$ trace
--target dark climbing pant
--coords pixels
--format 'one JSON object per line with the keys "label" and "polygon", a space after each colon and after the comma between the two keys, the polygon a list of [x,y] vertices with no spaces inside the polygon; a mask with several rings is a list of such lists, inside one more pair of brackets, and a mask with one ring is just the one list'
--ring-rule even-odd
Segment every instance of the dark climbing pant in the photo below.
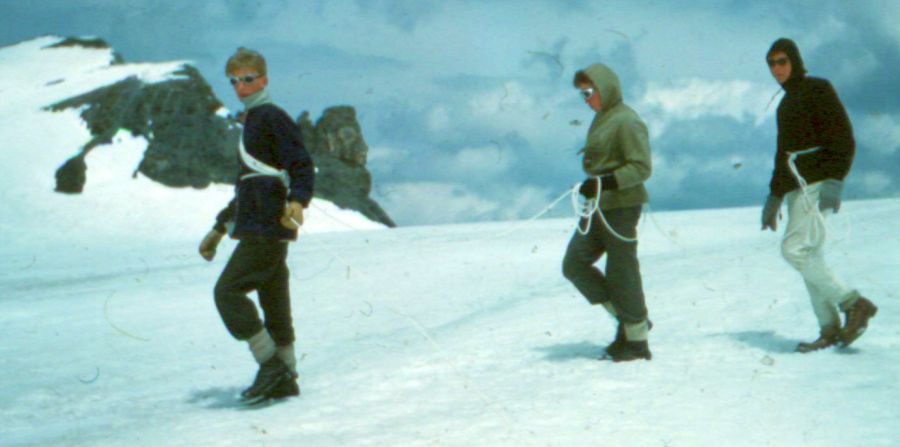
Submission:
{"label": "dark climbing pant", "polygon": [[[226,327],[232,336],[240,340],[246,340],[266,328],[277,345],[282,346],[290,344],[294,341],[289,291],[289,272],[286,264],[287,252],[287,242],[271,239],[254,238],[241,240],[232,254],[215,287],[214,295],[217,308]],[[264,315],[265,322],[261,322],[255,303],[247,295],[253,290],[257,291],[260,306]]]}
{"label": "dark climbing pant", "polygon": [[[563,275],[570,280],[585,298],[592,304],[601,304],[611,301],[621,322],[636,323],[646,320],[647,314],[637,253],[637,242],[626,242],[615,237],[605,226],[596,213],[591,218],[591,227],[587,234],[582,236],[577,230],[570,240],[563,262]],[[634,238],[641,211],[641,206],[601,211],[607,221],[616,232],[625,237]],[[607,255],[605,274],[593,265],[605,254]],[[582,229],[587,225],[587,218],[581,220]]]}

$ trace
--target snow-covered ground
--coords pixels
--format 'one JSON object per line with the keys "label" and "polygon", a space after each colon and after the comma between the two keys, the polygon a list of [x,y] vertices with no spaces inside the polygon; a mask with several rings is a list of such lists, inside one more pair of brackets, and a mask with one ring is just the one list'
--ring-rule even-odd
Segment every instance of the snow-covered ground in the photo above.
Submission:
{"label": "snow-covered ground", "polygon": [[[355,214],[317,200],[289,257],[302,396],[252,411],[236,405],[235,395],[252,380],[257,368],[244,344],[231,340],[215,311],[211,289],[235,242],[225,241],[212,264],[196,255],[197,244],[232,193],[227,185],[199,190],[166,188],[131,173],[147,141],[122,132],[112,145],[96,148],[87,159],[89,170],[84,194],[71,196],[53,193],[53,171],[90,138],[76,111],[46,112],[41,107],[140,71],[151,79],[165,79],[166,70],[141,64],[116,66],[117,75],[105,76],[110,56],[83,49],[39,50],[50,38],[0,50],[0,152],[0,401],[0,446],[410,446],[723,446],[894,446],[900,444],[900,355],[897,316],[900,199],[848,202],[832,220],[829,254],[838,274],[881,307],[868,332],[849,349],[793,354],[795,343],[816,337],[817,329],[801,279],[779,258],[779,236],[759,231],[757,208],[655,213],[641,223],[640,255],[651,319],[653,360],[619,364],[596,360],[616,328],[602,309],[589,306],[560,274],[560,262],[574,222],[565,219],[342,232],[336,230],[381,228]],[[65,65],[54,61],[67,51],[78,52]]]}
{"label": "snow-covered ground", "polygon": [[118,446],[199,445],[366,445],[835,446],[893,446],[900,442],[900,380],[900,330],[896,323],[900,242],[893,224],[900,216],[900,200],[848,202],[832,223],[836,240],[830,246],[837,272],[881,306],[867,333],[851,347],[808,354],[792,353],[795,343],[815,337],[817,329],[800,279],[778,256],[778,236],[758,231],[756,208],[654,214],[642,223],[640,251],[649,307],[655,326],[650,336],[654,360],[620,364],[596,360],[615,327],[601,309],[588,306],[561,276],[559,265],[573,222],[565,220],[450,226],[303,235],[289,256],[303,396],[250,412],[236,405],[235,394],[252,380],[256,366],[244,345],[229,338],[215,310],[210,291],[234,243],[227,242],[212,265],[195,255],[196,240],[155,236],[119,245],[102,244],[102,235],[80,241],[82,250],[45,248],[30,255],[1,250],[0,349],[0,445]]}

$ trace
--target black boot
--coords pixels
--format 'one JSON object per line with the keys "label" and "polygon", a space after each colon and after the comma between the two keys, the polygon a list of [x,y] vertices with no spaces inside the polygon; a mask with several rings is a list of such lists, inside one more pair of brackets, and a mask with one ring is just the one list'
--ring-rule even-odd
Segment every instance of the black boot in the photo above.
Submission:
{"label": "black boot", "polygon": [[[621,321],[618,324],[615,339],[605,349],[605,354],[601,359],[609,359],[613,358],[623,350],[625,349],[626,339],[624,325]],[[648,331],[653,329],[653,325],[652,321],[648,320]]]}
{"label": "black boot", "polygon": [[839,335],[839,329],[835,326],[831,326],[827,327],[822,327],[819,338],[812,342],[802,342],[798,344],[795,350],[800,353],[806,353],[830,347],[837,344],[840,340]]}
{"label": "black boot", "polygon": [[620,362],[636,360],[640,359],[651,360],[652,355],[649,349],[648,343],[645,339],[644,341],[625,341],[622,348],[611,357],[614,362]]}
{"label": "black boot", "polygon": [[296,380],[285,380],[278,385],[268,394],[268,398],[275,399],[279,399],[296,396],[300,396],[300,389],[298,384]]}
{"label": "black boot", "polygon": [[624,324],[622,322],[618,322],[617,331],[613,342],[608,345],[605,349],[605,353],[604,358],[612,358],[622,350],[626,341],[625,338]]}
{"label": "black boot", "polygon": [[841,330],[840,336],[843,346],[848,346],[863,334],[867,328],[868,320],[876,315],[878,309],[871,301],[863,297],[859,297],[852,305],[845,309],[846,317],[845,327]]}
{"label": "black boot", "polygon": [[290,381],[294,378],[293,374],[286,364],[275,354],[270,359],[261,364],[255,379],[252,385],[241,393],[241,399],[245,402],[255,402],[267,398],[273,390],[283,382]]}

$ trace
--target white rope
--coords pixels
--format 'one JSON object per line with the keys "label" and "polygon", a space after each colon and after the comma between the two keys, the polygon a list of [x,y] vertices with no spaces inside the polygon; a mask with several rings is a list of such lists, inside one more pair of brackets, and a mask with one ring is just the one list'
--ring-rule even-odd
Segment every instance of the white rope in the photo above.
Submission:
{"label": "white rope", "polygon": [[335,217],[330,214],[323,208],[319,206],[313,201],[309,204],[318,210],[322,214],[332,220],[352,230],[362,230],[359,228],[357,228]]}
{"label": "white rope", "polygon": [[[836,233],[826,220],[824,215],[819,208],[817,204],[813,203],[809,195],[807,182],[800,173],[796,165],[796,158],[801,155],[811,154],[819,151],[822,148],[818,146],[803,150],[794,152],[789,152],[788,162],[788,168],[798,182],[803,198],[807,205],[808,209],[812,210],[820,221],[825,229],[826,233]],[[829,238],[835,241],[840,241],[848,237],[852,230],[852,223],[848,222],[848,231],[841,237],[835,237]]]}
{"label": "white rope", "polygon": [[809,196],[808,189],[808,184],[805,179],[800,175],[799,170],[796,165],[796,160],[798,156],[814,153],[820,150],[820,146],[794,152],[789,152],[788,163],[788,167],[790,171],[794,176],[798,182],[803,196],[810,210],[814,210],[819,218],[823,220],[824,224],[824,216],[819,212],[818,207],[813,204]]}
{"label": "white rope", "polygon": [[549,212],[571,192],[568,189],[561,194],[542,210],[533,216],[525,220],[520,220],[516,222],[506,230],[500,233],[486,237],[491,239],[503,237],[517,230],[522,225],[536,220]]}
{"label": "white rope", "polygon": [[290,177],[286,170],[281,169],[277,169],[255,158],[251,155],[247,151],[243,143],[243,134],[242,132],[239,143],[239,154],[241,159],[246,166],[254,172],[242,175],[241,180],[259,177],[274,177],[280,179],[286,188],[290,189]]}
{"label": "white rope", "polygon": [[[580,206],[578,199],[580,186],[577,184],[573,186],[570,192],[574,211],[580,218],[575,229],[581,234],[586,236],[589,232],[591,227],[594,213],[598,215],[605,228],[615,237],[623,242],[636,243],[638,240],[637,236],[633,238],[623,236],[613,229],[606,219],[600,206],[600,198],[602,194],[602,184],[599,176],[592,177],[596,183],[597,198],[586,200],[584,206]],[[587,226],[583,230],[580,219],[587,219]]]}

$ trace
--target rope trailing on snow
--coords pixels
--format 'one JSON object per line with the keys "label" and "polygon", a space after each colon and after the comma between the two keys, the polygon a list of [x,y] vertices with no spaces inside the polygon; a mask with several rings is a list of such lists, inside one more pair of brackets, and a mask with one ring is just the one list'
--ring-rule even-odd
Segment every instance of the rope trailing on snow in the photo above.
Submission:
{"label": "rope trailing on snow", "polygon": [[310,202],[310,205],[315,208],[324,215],[330,219],[352,230],[361,230],[361,229],[353,226],[335,217],[330,214],[323,208],[319,206],[314,202]]}
{"label": "rope trailing on snow", "polygon": [[[460,379],[463,384],[464,388],[474,390],[482,402],[488,407],[499,407],[502,411],[499,412],[504,421],[512,432],[517,432],[521,429],[515,425],[516,421],[512,416],[507,408],[496,400],[488,397],[487,393],[477,386],[472,379],[460,370],[450,357],[446,355],[447,350],[442,347],[431,335],[426,328],[413,317],[401,311],[393,306],[387,306],[390,311],[408,320],[410,324],[424,339],[428,341],[434,351],[444,355],[453,373]],[[345,264],[348,270],[348,280],[351,263],[335,252],[325,244],[318,241],[313,237],[307,237],[306,240],[310,240],[343,264]],[[367,301],[359,300],[372,309],[372,304]],[[309,233],[301,226],[299,230],[309,236]]]}
{"label": "rope trailing on snow", "polygon": [[110,320],[108,312],[108,305],[111,298],[115,295],[115,291],[105,300],[103,310],[104,316],[108,324],[114,329],[123,335],[140,341],[149,342],[150,340],[130,333],[126,331],[119,327]]}

